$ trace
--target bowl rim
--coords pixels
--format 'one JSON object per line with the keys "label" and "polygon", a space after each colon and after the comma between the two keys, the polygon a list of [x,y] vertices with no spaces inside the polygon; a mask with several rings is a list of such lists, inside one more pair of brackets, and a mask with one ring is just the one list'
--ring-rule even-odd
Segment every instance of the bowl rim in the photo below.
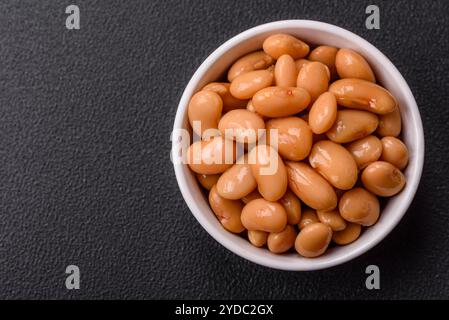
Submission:
{"label": "bowl rim", "polygon": [[[306,267],[302,265],[298,266],[284,265],[282,261],[276,261],[256,255],[244,250],[236,243],[227,239],[222,232],[214,232],[213,227],[202,215],[201,211],[193,199],[183,170],[184,164],[173,163],[176,179],[182,195],[189,209],[201,226],[218,242],[232,252],[245,259],[257,264],[276,269],[291,271],[308,271],[324,269],[339,265],[354,259],[371,249],[383,240],[397,225],[407,211],[416,193],[421,178],[424,162],[424,133],[420,113],[415,99],[407,83],[400,72],[394,65],[380,50],[363,38],[350,31],[332,24],[313,20],[293,19],[295,20],[280,20],[259,25],[246,30],[234,36],[218,47],[203,61],[189,81],[183,92],[177,109],[173,127],[174,130],[183,128],[184,113],[186,112],[189,99],[192,96],[203,76],[212,65],[229,50],[237,45],[263,33],[272,32],[287,28],[305,28],[328,32],[358,45],[366,50],[372,51],[381,64],[389,68],[407,101],[407,108],[411,110],[411,116],[413,120],[414,126],[410,128],[416,138],[415,155],[417,163],[410,175],[411,179],[407,181],[408,191],[404,200],[399,206],[400,214],[396,214],[385,228],[380,230],[377,236],[355,248],[350,252],[344,255],[337,255],[333,259],[321,261],[317,263],[310,259],[311,263]],[[172,139],[172,150],[174,150],[177,142]]]}

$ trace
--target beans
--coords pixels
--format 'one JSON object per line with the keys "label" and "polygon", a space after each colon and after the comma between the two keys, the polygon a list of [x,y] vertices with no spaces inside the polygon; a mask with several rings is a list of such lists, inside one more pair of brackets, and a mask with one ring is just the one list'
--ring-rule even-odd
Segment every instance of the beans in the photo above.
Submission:
{"label": "beans", "polygon": [[379,114],[387,114],[393,111],[397,106],[397,101],[386,89],[374,83],[365,80],[348,78],[335,81],[329,88],[330,93],[331,92],[336,96],[338,104],[346,107],[365,110]]}
{"label": "beans", "polygon": [[315,210],[310,208],[305,208],[302,213],[301,218],[298,224],[298,228],[301,230],[303,229],[308,225],[314,223],[320,222],[320,221]]}
{"label": "beans", "polygon": [[236,148],[235,143],[218,136],[206,141],[197,141],[190,146],[187,151],[187,161],[190,169],[196,173],[208,175],[222,173],[234,164],[236,156]]}
{"label": "beans", "polygon": [[[405,175],[400,171],[408,165],[408,147],[398,138],[401,132],[401,107],[388,90],[376,83],[376,77],[367,60],[354,50],[323,45],[318,46],[309,53],[309,45],[288,34],[275,34],[265,39],[262,50],[249,53],[236,60],[227,71],[228,82],[211,82],[191,97],[187,110],[188,120],[191,125],[201,122],[201,128],[194,126],[194,141],[186,151],[182,148],[179,152],[196,177],[203,190],[208,190],[210,207],[226,230],[239,234],[257,248],[266,246],[270,252],[280,254],[288,252],[294,246],[299,255],[310,258],[319,256],[326,251],[331,241],[338,245],[345,245],[359,239],[363,227],[372,226],[378,221],[381,213],[378,197],[393,197],[405,187]],[[197,135],[201,135],[201,141],[196,141]],[[240,155],[236,161],[237,147]]]}
{"label": "beans", "polygon": [[366,137],[376,130],[378,123],[378,117],[374,114],[369,112],[356,110],[342,110],[337,112],[337,117],[333,125],[330,130],[326,132],[327,137],[331,140],[338,143],[346,143]]}
{"label": "beans", "polygon": [[351,189],[356,183],[358,174],[357,165],[351,154],[342,146],[331,141],[318,141],[313,147],[310,154],[309,159],[311,166],[315,169],[335,187],[339,189],[346,190]]}
{"label": "beans", "polygon": [[251,71],[240,75],[233,80],[230,87],[230,91],[233,96],[239,99],[248,99],[252,98],[255,93],[264,88],[271,86],[273,82],[274,77],[272,72],[265,70],[259,70],[257,71]]}
{"label": "beans", "polygon": [[219,122],[218,128],[224,137],[233,139],[241,143],[253,143],[257,141],[259,137],[264,133],[265,124],[262,118],[258,115],[245,109],[239,109],[230,111],[224,115]]}
{"label": "beans", "polygon": [[269,87],[257,92],[254,96],[252,100],[256,112],[264,116],[273,118],[290,116],[298,113],[306,108],[310,102],[310,95],[305,89],[292,87]]}
{"label": "beans", "polygon": [[249,230],[248,233],[248,239],[250,242],[252,244],[257,247],[261,247],[265,245],[267,242],[268,237],[268,233],[263,231],[251,230]]}
{"label": "beans", "polygon": [[266,122],[267,136],[267,143],[269,143],[272,138],[271,130],[277,130],[278,140],[278,152],[284,159],[289,160],[300,161],[307,157],[312,147],[312,132],[305,121],[298,117],[289,117],[283,118],[272,119]]}
{"label": "beans", "polygon": [[382,151],[382,142],[376,137],[371,135],[366,137],[359,140],[353,142],[347,146],[348,151],[351,153],[355,160],[359,169],[363,169],[369,164],[379,159],[381,155]]}
{"label": "beans", "polygon": [[408,150],[404,143],[400,140],[394,137],[385,137],[381,139],[383,148],[380,160],[382,160],[390,163],[397,167],[398,169],[403,170],[407,165],[409,156],[408,155]]}
{"label": "beans", "polygon": [[332,231],[330,227],[322,223],[314,223],[307,226],[301,230],[296,239],[295,244],[295,248],[298,253],[303,256],[311,258],[319,256],[323,254],[327,248],[331,240],[332,236]]}
{"label": "beans", "polygon": [[276,86],[287,87],[295,87],[296,83],[298,72],[296,68],[295,62],[291,56],[287,55],[282,55],[277,61],[275,65],[274,73],[275,81]]}
{"label": "beans", "polygon": [[231,67],[228,72],[228,81],[232,82],[235,78],[242,74],[253,71],[265,69],[273,64],[274,64],[274,59],[263,51],[255,51],[257,52],[250,53],[242,57],[235,62]]}
{"label": "beans", "polygon": [[[205,130],[218,127],[218,123],[220,119],[222,111],[223,104],[222,100],[218,94],[212,91],[206,90],[202,90],[195,94],[191,99],[188,106],[188,116],[190,124],[194,130],[196,134],[201,136]],[[194,121],[200,121],[201,130],[194,125]]]}
{"label": "beans", "polygon": [[221,98],[223,102],[223,106],[222,113],[225,113],[231,110],[245,108],[248,100],[241,100],[236,98],[231,95],[230,90],[230,83],[220,82],[212,82],[205,86],[202,90],[207,90],[212,91],[218,94]]}
{"label": "beans", "polygon": [[379,118],[379,125],[377,129],[377,133],[382,137],[387,136],[391,136],[396,137],[400,134],[401,130],[401,117],[400,112],[398,107],[396,108],[395,108],[393,112],[384,115],[380,115]]}
{"label": "beans", "polygon": [[334,190],[328,182],[324,178],[305,163],[288,161],[286,164],[288,179],[288,186],[306,205],[317,210],[331,210],[335,208],[337,204],[337,198]]}
{"label": "beans", "polygon": [[294,193],[289,190],[287,190],[283,197],[278,201],[281,203],[285,210],[287,214],[287,220],[288,224],[293,225],[298,224],[301,218],[301,205],[299,200]]}
{"label": "beans", "polygon": [[220,174],[213,174],[209,175],[203,174],[196,174],[198,180],[204,189],[205,188],[206,190],[210,190],[217,182],[220,176]]}
{"label": "beans", "polygon": [[389,197],[394,195],[400,192],[403,188],[405,184],[405,178],[402,172],[397,168],[393,165],[387,162],[381,161],[376,161],[367,166],[364,170],[362,174],[362,181],[366,189],[375,194],[379,196],[385,197]]}
{"label": "beans", "polygon": [[295,243],[296,237],[297,237],[297,233],[294,227],[288,224],[283,231],[270,233],[268,236],[267,242],[268,248],[271,252],[276,253],[283,253],[287,251],[292,248]]}
{"label": "beans", "polygon": [[283,162],[276,150],[269,146],[265,145],[258,145],[251,150],[249,154],[249,161],[251,164],[252,173],[256,180],[258,185],[258,190],[264,199],[271,201],[277,201],[284,195],[287,189],[287,173]]}
{"label": "beans", "polygon": [[319,221],[327,225],[334,231],[340,231],[346,228],[346,223],[344,219],[343,219],[338,211],[339,210],[333,210],[331,211],[317,211],[317,214]]}
{"label": "beans", "polygon": [[284,208],[279,203],[268,201],[264,199],[256,199],[245,205],[241,214],[241,221],[244,227],[249,230],[253,230],[269,232],[281,232],[285,227],[287,223],[287,215]]}
{"label": "beans", "polygon": [[328,88],[330,78],[329,69],[323,64],[319,62],[312,62],[304,65],[299,72],[296,84],[298,87],[303,88],[310,94],[312,102],[316,100],[318,96],[325,92]]}
{"label": "beans", "polygon": [[359,238],[361,231],[361,225],[353,223],[347,223],[347,227],[344,230],[340,231],[334,232],[332,236],[332,239],[336,244],[341,245],[346,245],[353,242]]}
{"label": "beans", "polygon": [[309,52],[309,46],[302,41],[290,35],[284,34],[276,34],[268,37],[263,43],[263,50],[269,55],[275,59],[277,59],[283,55],[286,54],[290,55],[293,59],[297,59],[305,57]]}
{"label": "beans", "polygon": [[223,198],[218,194],[216,186],[213,186],[209,193],[209,203],[213,211],[225,229],[231,232],[236,233],[241,233],[244,229],[241,220],[241,214],[243,206],[242,202],[239,200],[230,200]]}
{"label": "beans", "polygon": [[[310,60],[304,59],[297,59],[299,60],[295,60],[295,63],[298,74],[299,72],[304,65],[311,62]],[[296,85],[296,82],[295,83]]]}
{"label": "beans", "polygon": [[320,134],[324,133],[330,129],[334,123],[336,119],[337,115],[337,104],[335,96],[331,92],[326,92],[321,94],[313,104],[310,110],[308,119],[309,125],[314,134]]}
{"label": "beans", "polygon": [[360,224],[364,226],[370,226],[376,223],[379,217],[380,211],[380,207],[379,202],[375,195],[374,195],[362,188],[355,188],[351,190],[344,193],[340,200],[339,205],[339,210],[342,217],[346,220],[351,222]]}
{"label": "beans", "polygon": [[318,47],[311,51],[309,55],[309,59],[312,61],[317,61],[322,63],[326,65],[329,69],[331,74],[331,78],[333,79],[335,78],[337,74],[335,65],[336,57],[338,50],[337,48],[329,46],[318,46]]}
{"label": "beans", "polygon": [[238,162],[224,172],[218,180],[217,185],[217,192],[224,198],[228,199],[237,200],[242,198],[246,196],[256,189],[257,183],[255,179],[252,174],[250,166],[247,160],[246,155],[241,163]]}
{"label": "beans", "polygon": [[251,201],[256,199],[263,198],[261,194],[259,193],[257,189],[247,195],[241,198],[242,202],[245,204],[246,204]]}
{"label": "beans", "polygon": [[338,75],[342,78],[354,78],[366,80],[375,83],[376,81],[374,74],[370,66],[366,60],[359,54],[353,50],[347,48],[343,48],[338,51],[335,60],[335,64]]}

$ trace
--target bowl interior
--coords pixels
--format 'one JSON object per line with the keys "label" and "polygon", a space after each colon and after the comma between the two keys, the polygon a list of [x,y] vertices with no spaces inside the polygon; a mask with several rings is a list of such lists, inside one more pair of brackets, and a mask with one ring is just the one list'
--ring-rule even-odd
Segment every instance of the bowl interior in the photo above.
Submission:
{"label": "bowl interior", "polygon": [[269,35],[282,32],[294,35],[312,45],[327,45],[354,49],[363,55],[373,68],[379,83],[388,89],[398,100],[401,111],[403,128],[402,137],[409,150],[410,161],[405,173],[407,184],[403,191],[388,201],[381,214],[379,221],[373,226],[365,230],[357,241],[348,245],[329,249],[323,256],[312,259],[303,258],[294,253],[281,255],[272,254],[266,249],[255,248],[246,240],[224,230],[212,211],[194,175],[189,169],[187,165],[175,164],[175,171],[181,191],[191,211],[203,227],[219,242],[233,252],[253,262],[274,268],[286,270],[311,270],[325,268],[345,262],[363,253],[378,243],[390,232],[403,216],[412,200],[420,179],[423,162],[424,146],[422,125],[417,106],[412,94],[404,79],[393,65],[380,51],[363,39],[348,31],[335,26],[314,21],[300,20],[290,20],[265,24],[241,33],[224,44],[206,59],[192,78],[185,90],[178,109],[174,127],[188,129],[187,106],[190,97],[206,84],[222,77],[233,62],[244,54],[261,49],[263,41]]}

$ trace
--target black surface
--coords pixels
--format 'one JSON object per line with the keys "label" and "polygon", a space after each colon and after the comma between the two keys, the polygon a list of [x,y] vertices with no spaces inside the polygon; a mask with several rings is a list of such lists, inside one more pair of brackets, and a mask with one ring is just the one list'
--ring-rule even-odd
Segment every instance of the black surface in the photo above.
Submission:
{"label": "black surface", "polygon": [[[0,298],[267,298],[272,299],[449,298],[449,201],[448,136],[449,106],[447,77],[448,67],[449,2],[445,1],[375,1],[381,11],[381,30],[365,30],[365,8],[371,1],[116,1],[74,1],[81,9],[81,31],[68,31],[65,27],[65,9],[72,1],[10,1],[0,2]],[[426,136],[425,168],[419,190],[408,213],[387,239],[369,252],[349,263],[326,270],[306,273],[276,271],[245,261],[223,248],[204,231],[187,209],[179,191],[169,159],[170,133],[178,101],[186,84],[197,67],[220,44],[240,32],[262,23],[288,18],[304,18],[333,23],[359,34],[383,51],[400,70],[411,87],[420,108]],[[365,266],[376,263],[381,269],[381,291],[365,290]],[[65,290],[65,266],[76,264],[81,268],[81,290]]]}

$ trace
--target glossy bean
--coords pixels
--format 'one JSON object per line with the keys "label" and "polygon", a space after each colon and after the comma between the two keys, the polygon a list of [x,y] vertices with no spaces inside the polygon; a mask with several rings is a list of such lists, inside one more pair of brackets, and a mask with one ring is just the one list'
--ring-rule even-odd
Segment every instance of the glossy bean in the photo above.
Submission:
{"label": "glossy bean", "polygon": [[335,81],[329,88],[329,91],[333,93],[336,96],[338,104],[346,107],[365,110],[379,114],[387,114],[394,111],[397,106],[397,101],[388,90],[374,83],[365,80],[348,78]]}
{"label": "glossy bean", "polygon": [[380,140],[376,137],[372,135],[366,137],[353,142],[347,146],[348,151],[351,153],[355,160],[359,169],[363,169],[369,164],[379,159],[381,155],[382,151],[382,144]]}
{"label": "glossy bean", "polygon": [[351,222],[360,224],[364,226],[370,226],[376,223],[379,217],[380,211],[380,207],[379,202],[376,196],[366,190],[362,188],[355,188],[351,190],[344,193],[339,202],[339,210],[342,217],[346,220]]}
{"label": "glossy bean", "polygon": [[251,71],[240,75],[233,80],[230,87],[230,91],[233,96],[239,99],[248,99],[252,98],[254,94],[264,88],[271,86],[273,82],[274,77],[272,72],[265,70],[259,70],[257,71]]}
{"label": "glossy bean", "polygon": [[286,54],[290,55],[293,59],[297,59],[305,57],[309,52],[310,48],[306,43],[290,35],[286,34],[275,34],[265,39],[263,43],[263,50],[269,55],[275,59],[277,59],[283,55]]}
{"label": "glossy bean", "polygon": [[407,148],[405,144],[400,140],[394,137],[385,137],[381,139],[382,145],[382,153],[380,157],[380,160],[388,162],[392,164],[398,168],[398,169],[403,170],[407,166],[409,157]]}
{"label": "glossy bean", "polygon": [[241,198],[242,202],[245,204],[246,204],[251,201],[256,199],[263,198],[262,196],[256,188],[255,190],[250,193],[247,195]]}
{"label": "glossy bean", "polygon": [[245,205],[241,214],[241,221],[244,227],[249,230],[253,230],[269,232],[279,232],[283,230],[287,224],[287,215],[284,208],[279,203],[268,201],[264,199],[256,199]]}
{"label": "glossy bean", "polygon": [[322,223],[314,223],[307,226],[299,232],[295,242],[295,248],[297,252],[301,255],[305,257],[311,258],[319,256],[323,254],[326,250],[331,240],[332,236],[332,231],[330,227]]}
{"label": "glossy bean", "polygon": [[202,187],[206,189],[206,190],[210,190],[217,182],[220,176],[220,174],[213,174],[209,175],[203,174],[199,174],[197,173],[196,175],[198,180]]}
{"label": "glossy bean", "polygon": [[308,120],[309,125],[313,133],[318,134],[322,134],[329,130],[335,122],[337,115],[337,102],[335,96],[329,92],[325,92],[319,96],[312,106],[309,113]]}
{"label": "glossy bean", "polygon": [[322,176],[309,166],[307,164],[300,162],[294,162],[288,161],[286,164],[288,180],[288,184],[291,190],[308,206],[317,210],[333,210],[337,205],[337,197],[335,192],[331,185]]}
{"label": "glossy bean", "polygon": [[286,169],[282,160],[275,149],[266,145],[258,145],[251,150],[249,154],[249,162],[251,166],[252,173],[257,182],[258,190],[264,199],[271,201],[277,201],[284,195],[287,189],[287,176]]}
{"label": "glossy bean", "polygon": [[312,132],[305,121],[298,117],[288,117],[284,118],[280,118],[272,119],[266,122],[266,139],[267,143],[271,144],[270,140],[274,139],[272,130],[276,130],[277,134],[277,148],[280,155],[287,160],[299,161],[307,157],[310,152],[312,145]]}
{"label": "glossy bean", "polygon": [[194,94],[189,103],[188,108],[188,114],[189,122],[195,133],[201,136],[205,130],[210,129],[216,129],[222,113],[223,103],[221,97],[215,92],[208,90],[202,90]]}
{"label": "glossy bean", "polygon": [[229,231],[235,233],[241,233],[245,229],[241,221],[241,214],[243,207],[243,203],[239,200],[229,200],[221,197],[218,193],[215,184],[209,192],[209,203],[213,211],[224,228]]}
{"label": "glossy bean", "polygon": [[254,143],[264,134],[265,124],[262,118],[257,114],[252,112],[245,109],[239,109],[230,111],[224,115],[220,120],[218,124],[218,128],[224,137],[228,139],[232,139],[238,142],[243,143]]}
{"label": "glossy bean", "polygon": [[279,201],[284,208],[287,214],[287,218],[288,224],[293,225],[298,224],[301,218],[301,205],[299,200],[295,194],[289,190],[287,190],[283,197],[279,200]]}
{"label": "glossy bean", "polygon": [[337,48],[329,46],[322,45],[317,47],[311,51],[308,58],[312,61],[316,61],[320,62],[324,64],[329,68],[331,75],[331,79],[335,79],[337,75],[335,63],[338,50]]}
{"label": "glossy bean", "polygon": [[310,95],[305,89],[293,87],[278,87],[269,87],[259,91],[253,96],[252,103],[257,113],[270,118],[283,117],[294,115],[305,109],[310,104]]}
{"label": "glossy bean", "polygon": [[221,98],[223,102],[223,106],[222,113],[225,113],[231,110],[237,109],[241,109],[246,108],[247,100],[238,99],[232,96],[230,92],[230,83],[220,82],[212,82],[205,86],[202,90],[209,90],[217,93]]}
{"label": "glossy bean", "polygon": [[331,140],[338,143],[347,143],[366,137],[375,131],[378,125],[378,117],[374,114],[370,112],[357,110],[341,110],[337,112],[337,117],[332,127],[326,133],[327,137]]}
{"label": "glossy bean", "polygon": [[358,53],[351,49],[346,48],[342,48],[336,53],[335,64],[338,75],[342,78],[353,78],[366,80],[375,83],[376,81],[374,74],[370,66],[366,60]]}
{"label": "glossy bean", "polygon": [[257,247],[260,247],[264,246],[267,242],[268,236],[268,232],[253,230],[248,230],[248,239],[250,243]]}
{"label": "glossy bean", "polygon": [[346,223],[345,221],[337,210],[334,210],[330,211],[317,211],[317,215],[320,222],[325,224],[329,226],[333,231],[340,231],[346,228]]}
{"label": "glossy bean", "polygon": [[237,200],[242,198],[246,196],[256,189],[257,183],[255,179],[252,174],[250,166],[247,161],[247,157],[245,155],[245,159],[239,163],[239,161],[223,173],[218,180],[217,185],[217,192],[224,198],[233,200]]}
{"label": "glossy bean", "polygon": [[[304,65],[311,62],[310,60],[304,59],[297,59],[299,60],[295,60],[296,69],[298,73],[299,73],[299,72]],[[295,84],[296,86],[296,81]]]}
{"label": "glossy bean", "polygon": [[329,70],[326,65],[320,62],[311,62],[303,66],[299,72],[296,84],[298,88],[303,88],[310,94],[312,102],[316,100],[321,94],[327,91],[330,79]]}
{"label": "glossy bean", "polygon": [[227,169],[232,166],[235,161],[236,155],[236,147],[235,142],[223,138],[219,136],[211,138],[210,140],[197,141],[190,146],[187,151],[187,163],[192,171],[196,173],[209,175],[212,174],[218,174],[223,172]]}
{"label": "glossy bean", "polygon": [[401,116],[399,107],[396,107],[393,112],[383,115],[379,115],[379,125],[376,132],[382,137],[387,136],[391,136],[396,137],[400,134],[402,127],[401,120]]}
{"label": "glossy bean", "polygon": [[352,188],[357,181],[358,173],[357,165],[354,159],[347,149],[338,144],[328,140],[316,142],[312,149],[309,158],[310,165],[328,181],[335,187],[342,190],[347,190]]}
{"label": "glossy bean", "polygon": [[401,171],[393,165],[387,162],[383,161],[376,161],[367,166],[364,170],[362,174],[362,181],[366,189],[378,196],[387,197],[393,196],[401,191],[406,184],[405,177]]}
{"label": "glossy bean", "polygon": [[294,246],[297,235],[297,233],[294,227],[288,224],[283,231],[279,232],[273,232],[268,235],[267,244],[269,251],[276,253],[283,253],[287,251]]}
{"label": "glossy bean", "polygon": [[240,58],[235,62],[233,64],[230,68],[228,72],[228,81],[232,82],[236,78],[240,75],[252,71],[265,69],[273,64],[275,60],[269,55],[262,51],[257,51],[248,54]]}
{"label": "glossy bean", "polygon": [[292,87],[296,86],[296,81],[298,73],[296,67],[295,62],[291,56],[287,55],[280,56],[275,65],[274,74],[275,82],[276,86],[285,87]]}
{"label": "glossy bean", "polygon": [[309,208],[306,207],[302,212],[301,217],[301,218],[298,224],[298,228],[301,230],[310,224],[320,222],[320,221],[317,215],[316,210]]}
{"label": "glossy bean", "polygon": [[346,245],[353,242],[359,238],[361,231],[361,226],[360,224],[352,223],[347,223],[347,227],[344,230],[335,232],[333,233],[332,238],[333,242],[334,242],[339,245]]}

